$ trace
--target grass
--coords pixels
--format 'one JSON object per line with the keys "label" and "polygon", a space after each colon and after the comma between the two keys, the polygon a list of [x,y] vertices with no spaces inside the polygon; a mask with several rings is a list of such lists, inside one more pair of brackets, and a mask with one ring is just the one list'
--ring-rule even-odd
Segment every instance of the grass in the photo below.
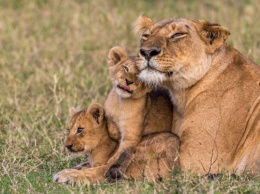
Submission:
{"label": "grass", "polygon": [[130,180],[119,184],[102,184],[98,186],[84,186],[56,185],[52,183],[52,175],[62,169],[70,167],[85,160],[85,158],[72,159],[65,156],[62,150],[64,137],[69,119],[68,109],[72,106],[82,108],[88,106],[92,101],[103,102],[111,87],[106,61],[107,53],[112,46],[119,45],[124,47],[132,54],[137,54],[139,43],[137,36],[132,32],[132,24],[142,12],[156,20],[172,17],[176,18],[181,17],[196,19],[204,19],[221,24],[229,29],[231,33],[228,43],[234,46],[250,59],[260,64],[260,5],[258,0],[194,1],[168,0],[164,1],[152,0],[127,1],[113,0],[108,1],[96,0],[57,0],[53,1],[49,0],[0,0],[0,160],[0,193],[118,193],[244,193],[260,193],[260,178],[239,177],[231,177],[226,175],[214,181],[210,181],[205,178],[187,173],[173,172],[173,178],[159,183],[153,183],[144,181],[136,183]]}

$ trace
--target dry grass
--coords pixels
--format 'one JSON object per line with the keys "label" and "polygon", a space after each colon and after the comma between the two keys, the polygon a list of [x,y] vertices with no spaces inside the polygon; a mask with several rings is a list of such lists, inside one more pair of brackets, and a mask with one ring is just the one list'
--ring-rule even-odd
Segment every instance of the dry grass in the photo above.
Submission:
{"label": "dry grass", "polygon": [[57,0],[53,1],[49,0],[0,0],[0,146],[0,193],[74,193],[89,192],[108,193],[113,192],[136,193],[149,193],[154,192],[169,193],[260,193],[259,178],[250,179],[246,177],[234,178],[227,176],[212,182],[202,177],[175,172],[173,179],[156,184],[145,181],[137,183],[126,181],[122,184],[103,184],[97,187],[90,187],[84,186],[78,187],[54,185],[52,181],[52,175],[61,169],[71,166],[84,160],[84,158],[70,160],[62,154],[62,143],[69,117],[68,110],[70,106],[85,107],[92,101],[103,102],[111,86],[108,76],[108,69],[106,63],[107,52],[112,46],[121,45],[133,54],[137,53],[139,42],[132,30],[132,24],[140,14],[144,13],[155,20],[172,17],[183,17],[195,19],[205,19],[219,23],[227,27],[232,32],[228,43],[234,46],[252,60],[260,64],[260,5],[258,0],[196,1],[166,1],[152,0],[127,1],[113,0],[109,1],[95,0]]}

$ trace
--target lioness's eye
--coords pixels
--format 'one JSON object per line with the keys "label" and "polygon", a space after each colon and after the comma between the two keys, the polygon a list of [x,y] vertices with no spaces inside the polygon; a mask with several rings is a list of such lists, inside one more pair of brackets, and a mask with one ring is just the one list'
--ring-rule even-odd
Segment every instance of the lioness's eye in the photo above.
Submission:
{"label": "lioness's eye", "polygon": [[79,127],[77,129],[77,133],[81,133],[84,129],[85,128]]}
{"label": "lioness's eye", "polygon": [[129,68],[125,66],[124,65],[124,69],[127,74],[129,72]]}
{"label": "lioness's eye", "polygon": [[170,38],[172,39],[186,34],[187,33],[177,33],[173,34]]}

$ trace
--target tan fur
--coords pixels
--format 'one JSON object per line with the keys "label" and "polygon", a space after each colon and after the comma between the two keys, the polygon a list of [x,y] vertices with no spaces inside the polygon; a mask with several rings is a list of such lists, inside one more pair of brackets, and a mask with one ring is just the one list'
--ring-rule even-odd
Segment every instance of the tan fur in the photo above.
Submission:
{"label": "tan fur", "polygon": [[[141,41],[141,47],[137,62],[137,65],[141,72],[138,77],[147,84],[167,87],[171,94],[171,98],[175,105],[173,130],[180,138],[181,143],[180,148],[180,159],[181,167],[184,171],[189,169],[200,174],[213,173],[218,173],[223,171],[234,172],[240,174],[244,172],[256,175],[260,175],[260,67],[254,64],[242,55],[236,50],[224,42],[228,37],[229,33],[227,29],[219,25],[204,21],[197,22],[187,19],[169,19],[150,24],[148,28],[143,23],[150,22],[151,19],[141,16],[138,20],[137,28],[142,32],[150,32],[142,36]],[[156,54],[151,52],[156,49]],[[152,56],[146,53],[152,53]]]}
{"label": "tan fur", "polygon": [[[109,167],[115,164],[118,164],[118,160],[121,154],[127,149],[135,147],[140,141],[143,135],[159,132],[171,131],[172,125],[172,107],[170,99],[168,96],[166,91],[152,91],[136,78],[139,72],[135,64],[135,59],[128,57],[125,51],[120,47],[115,47],[110,50],[108,57],[108,61],[111,79],[113,84],[113,87],[105,102],[106,115],[109,122],[109,133],[113,139],[120,140],[120,144],[118,150],[108,162]],[[120,170],[124,172],[125,167],[121,165]]]}
{"label": "tan fur", "polygon": [[[91,166],[94,167],[106,164],[109,158],[113,155],[113,152],[118,144],[110,138],[106,129],[107,125],[103,106],[97,103],[92,103],[88,109],[84,109],[80,111],[71,111],[72,116],[70,124],[69,132],[65,141],[66,152],[73,156],[82,156],[90,154],[89,160]],[[81,133],[77,133],[78,127],[83,129]],[[67,147],[71,145],[72,146],[69,150]]]}
{"label": "tan fur", "polygon": [[[104,115],[104,109],[100,104],[94,103],[87,109],[85,109],[78,112],[72,111],[73,115],[70,124],[70,130],[64,146],[73,145],[69,152],[79,156],[89,154],[90,161],[90,166],[95,168],[91,168],[81,167],[81,165],[77,166],[77,169],[66,169],[54,175],[54,182],[61,183],[73,182],[78,183],[96,183],[99,181],[104,181],[104,174],[108,167],[106,164],[108,160],[117,148],[117,143],[108,136],[107,121]],[[132,177],[137,180],[141,179],[143,174],[148,180],[155,180],[158,178],[165,177],[172,167],[178,167],[178,154],[179,142],[177,137],[170,133],[164,132],[166,133],[159,133],[144,137],[142,140],[129,156],[130,160],[130,164],[126,171],[125,176],[128,177]],[[78,127],[84,128],[80,134],[76,132]]]}

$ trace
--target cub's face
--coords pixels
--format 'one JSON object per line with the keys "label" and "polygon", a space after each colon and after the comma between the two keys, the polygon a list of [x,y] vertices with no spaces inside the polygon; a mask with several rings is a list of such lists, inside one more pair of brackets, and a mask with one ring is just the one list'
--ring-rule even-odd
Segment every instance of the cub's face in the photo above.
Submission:
{"label": "cub's face", "polygon": [[103,124],[104,122],[104,110],[103,108],[100,104],[94,103],[90,105],[88,109],[84,109],[77,112],[73,109],[71,109],[71,113],[72,117],[70,123],[67,137],[65,141],[65,146],[66,152],[72,155],[73,156],[80,156],[85,155],[91,152],[100,143],[104,129],[105,125]]}
{"label": "cub's face", "polygon": [[149,17],[141,16],[136,23],[136,29],[141,35],[141,45],[137,61],[137,66],[140,71],[139,78],[146,83],[154,85],[160,85],[165,82],[169,81],[174,82],[175,85],[187,84],[195,80],[200,79],[202,75],[209,69],[208,64],[210,63],[209,56],[215,52],[223,43],[226,38],[228,37],[229,33],[225,28],[218,25],[203,21],[197,22],[187,19],[170,19],[164,20],[154,23]]}
{"label": "cub's face", "polygon": [[145,88],[144,84],[138,80],[138,75],[139,71],[137,67],[136,68],[135,60],[134,58],[128,57],[124,49],[120,47],[113,47],[110,51],[108,56],[108,60],[110,75],[113,85],[116,89],[117,94],[121,97],[123,98],[127,98],[140,96],[144,95]]}

